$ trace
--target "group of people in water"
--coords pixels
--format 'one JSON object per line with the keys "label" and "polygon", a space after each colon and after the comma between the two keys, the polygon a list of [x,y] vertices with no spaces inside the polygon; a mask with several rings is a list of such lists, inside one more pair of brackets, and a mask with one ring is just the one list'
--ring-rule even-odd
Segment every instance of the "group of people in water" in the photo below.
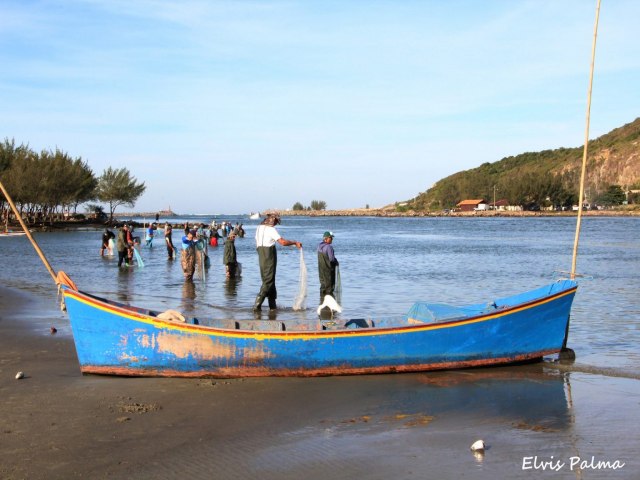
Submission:
{"label": "group of people in water", "polygon": [[237,260],[235,243],[236,236],[244,237],[244,230],[241,224],[236,224],[235,229],[225,222],[219,226],[214,221],[208,231],[202,223],[192,228],[186,223],[181,243],[181,264],[184,276],[186,281],[192,281],[196,271],[201,272],[210,265],[208,246],[217,247],[221,236],[218,230],[222,230],[222,238],[225,238],[224,244],[223,263],[225,267],[227,278],[234,278],[240,274],[240,265]]}
{"label": "group of people in water", "polygon": [[103,231],[100,255],[104,256],[106,251],[108,255],[113,255],[114,246],[118,254],[118,267],[122,267],[123,263],[127,267],[134,264],[134,256],[135,250],[140,243],[139,237],[133,236],[133,228],[125,223],[118,231],[117,235],[107,228]]}
{"label": "group of people in water", "polygon": [[[184,234],[181,239],[181,251],[180,258],[183,271],[186,280],[192,280],[197,267],[202,266],[208,267],[210,263],[208,257],[208,246],[218,246],[221,237],[225,239],[224,261],[228,277],[235,277],[239,271],[234,242],[236,237],[244,237],[245,232],[242,224],[237,223],[234,227],[228,221],[218,225],[214,220],[208,229],[203,223],[195,225],[184,224]],[[141,243],[140,238],[133,235],[133,228],[128,224],[124,224],[119,230],[117,236],[110,230],[106,228],[103,234],[100,255],[104,255],[106,251],[112,254],[113,247],[112,242],[116,238],[115,246],[118,253],[118,267],[133,265],[134,254]],[[173,242],[173,226],[167,222],[164,226],[164,241],[167,251],[168,259],[172,260],[177,257],[176,248]],[[158,234],[158,223],[152,223],[145,230],[145,246],[152,249],[154,239]]]}
{"label": "group of people in water", "polygon": [[[237,254],[235,246],[235,238],[244,238],[245,232],[242,224],[236,223],[234,227],[228,221],[217,225],[215,221],[208,228],[202,223],[195,225],[185,224],[181,241],[180,260],[185,280],[191,282],[197,271],[204,275],[205,269],[210,266],[208,247],[218,246],[221,238],[224,239],[223,261],[227,278],[234,278],[241,274],[241,265],[237,260]],[[277,259],[276,245],[303,247],[301,242],[283,238],[275,227],[282,222],[278,214],[268,214],[256,229],[255,240],[262,283],[253,306],[254,311],[260,311],[266,299],[270,310],[277,310],[277,296],[276,281]],[[334,234],[327,230],[317,248],[320,289],[320,304],[328,296],[335,299],[336,271],[339,264],[332,245]],[[140,238],[133,235],[133,229],[125,223],[119,230],[117,236],[108,228],[103,232],[100,254],[104,255],[105,250],[111,251],[113,238],[116,238],[115,245],[118,252],[118,267],[133,265],[134,254],[140,243]],[[177,257],[172,235],[173,227],[168,221],[164,226],[164,238],[168,259],[172,260]],[[149,248],[153,248],[153,241],[157,234],[158,228],[157,223],[151,223],[145,232],[145,245]]]}

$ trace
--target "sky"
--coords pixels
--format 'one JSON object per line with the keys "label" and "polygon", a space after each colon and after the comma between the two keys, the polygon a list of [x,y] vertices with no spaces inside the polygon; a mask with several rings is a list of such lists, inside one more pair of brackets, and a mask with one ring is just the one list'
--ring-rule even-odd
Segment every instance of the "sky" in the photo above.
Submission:
{"label": "sky", "polygon": [[[64,0],[1,0],[0,11],[0,140],[9,139],[38,151],[59,149],[88,163],[97,177],[107,168],[126,168],[147,189],[132,208],[120,207],[119,211],[152,212],[170,207],[175,213],[237,214],[310,205],[313,200],[325,201],[328,209],[375,208],[410,199],[451,174],[520,153],[583,145],[596,0],[276,0],[254,1]],[[600,11],[589,138],[595,138],[640,117],[640,4],[637,0],[603,0]]]}

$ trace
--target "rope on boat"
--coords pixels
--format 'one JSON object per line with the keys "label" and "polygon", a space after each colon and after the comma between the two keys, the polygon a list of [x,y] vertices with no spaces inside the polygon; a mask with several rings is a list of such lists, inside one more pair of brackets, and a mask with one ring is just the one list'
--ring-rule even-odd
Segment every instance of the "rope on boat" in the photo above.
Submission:
{"label": "rope on boat", "polygon": [[573,280],[578,277],[589,280],[593,280],[593,275],[581,274],[573,272],[561,270],[554,270],[553,275],[555,277],[557,277],[557,280]]}
{"label": "rope on boat", "polygon": [[597,33],[601,0],[597,0],[594,29],[592,47],[589,84],[588,86],[587,105],[584,145],[580,185],[577,220],[573,252],[571,272],[571,279],[575,279],[576,273],[577,255],[582,216],[582,207],[584,196],[584,188],[588,148],[589,134],[590,114],[593,79],[595,60]]}

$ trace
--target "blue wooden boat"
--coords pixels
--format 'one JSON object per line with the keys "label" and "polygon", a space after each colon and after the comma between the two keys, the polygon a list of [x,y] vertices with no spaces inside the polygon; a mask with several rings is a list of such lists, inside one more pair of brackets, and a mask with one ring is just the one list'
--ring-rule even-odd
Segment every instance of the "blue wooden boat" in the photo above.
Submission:
{"label": "blue wooden boat", "polygon": [[61,283],[82,373],[137,376],[205,377],[312,376],[409,372],[497,365],[534,360],[560,352],[566,339],[571,306],[577,287],[574,280],[561,280],[537,289],[505,298],[491,299],[488,303],[458,307],[420,302],[414,304],[406,314],[394,318],[362,319],[329,322],[321,320],[303,323],[252,320],[244,321],[211,320],[209,325],[197,324],[194,320],[174,321],[159,313],[114,302],[79,291],[71,282]]}

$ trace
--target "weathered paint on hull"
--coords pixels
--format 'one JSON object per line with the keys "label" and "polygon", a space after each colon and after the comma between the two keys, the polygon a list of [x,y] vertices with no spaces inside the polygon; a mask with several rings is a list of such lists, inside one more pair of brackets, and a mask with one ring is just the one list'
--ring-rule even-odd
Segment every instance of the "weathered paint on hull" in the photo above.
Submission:
{"label": "weathered paint on hull", "polygon": [[574,282],[568,282],[565,287],[555,290],[553,294],[488,314],[454,321],[389,328],[366,328],[304,332],[286,331],[271,332],[222,329],[163,321],[134,309],[124,308],[79,292],[65,289],[65,299],[70,318],[81,370],[86,373],[135,376],[210,377],[291,376],[314,376],[409,372],[495,365],[537,359],[560,351],[576,287]]}
{"label": "weathered paint on hull", "polygon": [[347,367],[336,367],[310,370],[270,370],[263,368],[242,367],[218,369],[213,373],[202,371],[192,372],[164,369],[160,370],[154,369],[145,369],[122,367],[81,366],[81,373],[138,377],[171,377],[194,378],[229,378],[252,377],[315,377],[399,373],[405,373],[468,368],[488,366],[506,365],[531,361],[541,361],[544,356],[551,355],[559,352],[559,350],[550,350],[545,352],[541,352],[508,358],[479,360],[475,361],[409,365],[396,367],[375,367],[354,369]]}

